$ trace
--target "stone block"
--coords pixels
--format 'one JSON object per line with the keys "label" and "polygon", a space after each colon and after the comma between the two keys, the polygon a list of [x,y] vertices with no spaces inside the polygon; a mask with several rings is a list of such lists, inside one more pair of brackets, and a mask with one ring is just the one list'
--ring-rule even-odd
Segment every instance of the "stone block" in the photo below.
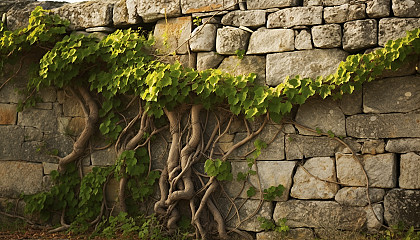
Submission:
{"label": "stone block", "polygon": [[17,120],[17,105],[13,104],[0,104],[0,125],[15,125]]}
{"label": "stone block", "polygon": [[221,63],[218,68],[222,70],[230,73],[234,75],[247,75],[251,73],[256,73],[257,75],[255,81],[260,84],[264,85],[266,80],[266,71],[265,67],[266,63],[266,60],[264,56],[257,56],[247,55],[240,59],[236,56],[230,56],[225,58]]}
{"label": "stone block", "polygon": [[412,76],[406,77],[388,78],[366,83],[363,87],[363,111],[366,113],[398,113],[396,112],[404,113],[413,111],[419,109],[420,95],[415,93],[420,92],[420,77]]}
{"label": "stone block", "polygon": [[[59,97],[59,102],[62,101],[63,115],[67,117],[84,117],[84,114],[82,106],[81,107],[80,103],[76,98],[65,95],[64,98],[64,100],[60,100],[62,96]],[[61,94],[62,93],[58,94],[61,95]]]}
{"label": "stone block", "polygon": [[22,158],[22,144],[24,141],[24,128],[22,127],[10,125],[11,126],[0,126],[0,134],[1,138],[0,143],[0,159],[3,160],[21,160]]}
{"label": "stone block", "polygon": [[134,24],[139,24],[141,21],[141,19],[137,13],[137,5],[136,0],[120,0],[114,4],[113,13],[113,22],[115,26]]}
{"label": "stone block", "polygon": [[342,206],[336,202],[332,201],[319,201],[297,200],[290,200],[286,202],[277,202],[273,215],[273,220],[277,221],[283,218],[287,219],[286,225],[292,228],[306,227],[313,228],[326,228],[357,231],[362,228],[366,221],[366,213],[363,208]]}
{"label": "stone block", "polygon": [[341,31],[341,26],[337,24],[326,24],[328,25],[324,25],[316,26],[312,27],[312,36],[313,42],[315,47],[322,48],[331,48],[340,47],[341,45],[342,34]]}
{"label": "stone block", "polygon": [[294,31],[291,29],[272,29],[260,28],[251,35],[248,48],[247,54],[261,54],[279,52],[290,51],[294,51]]}
{"label": "stone block", "polygon": [[420,227],[420,223],[419,219],[420,213],[420,190],[411,190],[395,189],[391,189],[387,194],[384,199],[384,216],[386,223],[390,226],[398,225],[401,221],[407,226],[412,226],[416,228]]}
{"label": "stone block", "polygon": [[361,149],[361,153],[364,154],[370,154],[372,155],[384,153],[385,147],[385,143],[383,139],[377,140],[371,140],[373,139],[364,141]]}
{"label": "stone block", "polygon": [[244,30],[238,28],[230,27],[222,27],[224,28],[219,28],[217,31],[216,46],[216,51],[220,54],[232,55],[236,54],[236,50],[241,50],[246,51],[248,44],[249,39],[250,37],[250,33]]}
{"label": "stone block", "polygon": [[302,30],[296,34],[295,39],[295,48],[298,50],[306,50],[313,49],[311,37],[311,33],[307,30]]}
{"label": "stone block", "polygon": [[290,28],[295,26],[316,25],[322,24],[323,7],[317,6],[311,7],[295,7],[283,9],[268,15],[267,28]]}
{"label": "stone block", "polygon": [[[372,208],[368,206],[365,207],[366,215],[367,219],[366,226],[368,232],[371,233],[375,233],[379,231],[382,227],[384,220],[384,207],[379,203],[372,205]],[[373,207],[373,212],[372,210]]]}
{"label": "stone block", "polygon": [[53,87],[48,87],[40,90],[39,95],[40,96],[43,103],[47,103],[54,102],[57,100],[57,92],[55,88]]}
{"label": "stone block", "polygon": [[247,9],[260,9],[279,8],[290,7],[297,6],[299,5],[299,1],[297,0],[247,0]]}
{"label": "stone block", "polygon": [[363,171],[363,167],[369,179],[369,187],[388,188],[396,187],[397,179],[396,155],[392,153],[386,153],[388,154],[370,155],[363,155],[363,157],[359,157],[361,164],[353,158],[352,154],[337,154],[336,159],[337,177],[339,182],[351,186],[366,186],[366,179]]}
{"label": "stone block", "polygon": [[43,137],[43,132],[39,129],[38,129],[31,127],[25,127],[24,130],[24,137],[25,141],[42,141]]}
{"label": "stone block", "polygon": [[16,161],[0,161],[0,176],[2,176],[2,181],[0,181],[0,195],[6,197],[17,197],[21,194],[25,194],[27,195],[34,194],[42,190],[43,170],[42,164],[28,163]]}
{"label": "stone block", "polygon": [[180,6],[181,1],[177,0],[149,1],[151,0],[136,0],[137,2],[136,9],[137,7],[137,13],[142,19],[146,23],[150,22],[154,22],[160,19],[167,18],[171,18],[176,17],[181,15],[181,4]]}
{"label": "stone block", "polygon": [[339,106],[345,115],[353,115],[357,114],[362,113],[362,106],[363,98],[362,91],[360,90],[356,90],[351,94],[344,94],[339,102]]}
{"label": "stone block", "polygon": [[356,51],[376,46],[378,42],[377,37],[378,30],[377,29],[377,23],[375,19],[369,19],[365,20],[358,20],[350,22],[346,22],[344,25],[343,36],[343,49],[347,51]]}
{"label": "stone block", "polygon": [[69,20],[70,22],[69,28],[73,30],[82,29],[92,27],[105,26],[112,25],[113,9],[114,4],[108,1],[91,1],[89,2],[83,2],[70,4],[66,4],[59,8],[53,9],[52,11],[63,18]]}
{"label": "stone block", "polygon": [[117,156],[114,148],[112,146],[111,148],[107,148],[107,149],[94,152],[91,155],[91,161],[93,166],[107,166],[114,165],[117,159]]}
{"label": "stone block", "polygon": [[[263,230],[260,223],[257,219],[259,217],[263,217],[267,219],[272,219],[273,206],[272,202],[263,202],[261,207],[259,211],[257,212],[255,216],[244,222],[237,228],[245,231],[251,231],[258,232]],[[227,219],[231,219],[225,223],[229,227],[235,227],[238,223],[238,216],[232,217],[231,216],[237,213],[232,209],[230,209],[231,205],[231,202],[225,198],[219,198],[215,199],[222,214],[222,216],[227,216]],[[248,199],[239,210],[239,215],[241,220],[246,218],[255,212],[259,206],[261,200]],[[242,199],[234,201],[237,206],[241,205],[245,201]]]}
{"label": "stone block", "polygon": [[55,170],[56,172],[58,169],[58,165],[57,163],[53,163],[43,162],[42,165],[43,169],[43,173],[44,175],[48,175],[53,171]]}
{"label": "stone block", "polygon": [[366,12],[369,18],[380,18],[389,16],[390,14],[391,5],[390,0],[370,0],[372,1],[367,1]]}
{"label": "stone block", "polygon": [[265,25],[266,23],[266,11],[262,10],[254,10],[244,11],[238,10],[240,11],[233,11],[228,13],[222,17],[221,22],[224,25],[228,25],[238,27],[242,26],[249,27],[260,27]]}
{"label": "stone block", "polygon": [[[13,103],[17,104],[20,101],[24,100],[24,97],[17,91],[25,89],[25,85],[19,82],[20,83],[14,82],[9,82],[1,89],[0,94],[0,103],[4,103],[6,104]],[[6,79],[5,80],[2,76],[0,79],[0,84],[3,84]],[[23,79],[26,80],[26,79],[27,78]]]}
{"label": "stone block", "polygon": [[420,128],[418,128],[418,124],[420,121],[420,114],[414,113],[409,113],[405,114],[399,113],[391,113],[389,114],[364,114],[354,115],[346,118],[346,123],[347,135],[352,137],[361,138],[398,138],[411,137],[413,138],[420,137]]}
{"label": "stone block", "polygon": [[420,139],[418,138],[403,138],[399,139],[389,139],[386,145],[385,150],[389,152],[400,153],[416,152],[420,152]]}
{"label": "stone block", "polygon": [[289,229],[289,231],[285,233],[282,233],[274,231],[266,231],[260,232],[256,234],[256,240],[276,240],[280,239],[285,240],[291,240],[295,239],[306,240],[310,240],[314,239],[314,233],[312,229],[304,228],[292,228],[294,229]]}
{"label": "stone block", "polygon": [[[337,136],[346,136],[345,121],[345,116],[339,106],[339,102],[335,101],[331,98],[323,99],[319,97],[314,97],[307,100],[304,104],[300,106],[297,112],[295,119],[296,122],[314,130],[319,129],[326,134],[329,130]],[[317,135],[317,134],[304,129],[298,127],[300,134],[307,135]]]}
{"label": "stone block", "polygon": [[303,6],[321,6],[323,5],[322,0],[303,0]]}
{"label": "stone block", "polygon": [[222,61],[223,61],[224,57],[215,52],[200,52],[198,53],[197,54],[197,70],[200,71],[207,69],[213,69],[217,68]]}
{"label": "stone block", "polygon": [[322,0],[322,5],[327,6],[331,6],[342,5],[347,4],[351,1],[349,0]]}
{"label": "stone block", "polygon": [[24,127],[33,127],[41,130],[45,132],[56,132],[58,129],[57,116],[55,112],[51,110],[47,110],[37,109],[31,108],[33,109],[27,109],[23,111],[18,113],[18,119],[17,124]]}
{"label": "stone block", "polygon": [[415,0],[392,0],[392,9],[395,16],[400,17],[420,17],[420,2]]}
{"label": "stone block", "polygon": [[182,10],[182,14],[198,13],[205,12],[209,12],[223,10],[231,9],[235,7],[236,3],[236,1],[232,0],[203,0],[199,1],[193,0],[181,0],[180,3]]}
{"label": "stone block", "polygon": [[402,154],[400,160],[400,167],[399,186],[400,188],[409,189],[420,189],[420,174],[419,176],[420,168],[420,157],[417,153],[409,152],[411,153]]}
{"label": "stone block", "polygon": [[174,55],[166,56],[162,56],[160,59],[161,62],[169,64],[174,64],[172,63],[178,62],[185,68],[196,68],[197,57],[197,53],[189,53],[191,54],[182,55],[178,55],[172,56]]}
{"label": "stone block", "polygon": [[315,49],[311,50],[307,50],[281,53],[267,54],[267,64],[266,68],[267,76],[267,85],[271,86],[275,86],[283,82],[287,76],[294,76],[298,74],[302,77],[308,77],[315,78],[318,76],[325,76],[335,72],[340,62],[346,59],[348,53],[339,49]]}
{"label": "stone block", "polygon": [[355,20],[362,19],[366,18],[366,14],[365,12],[366,6],[363,4],[357,4],[353,5],[345,4],[343,5],[331,7],[325,7],[324,10],[324,19],[326,23],[342,23]]}
{"label": "stone block", "polygon": [[158,54],[164,55],[173,53],[174,51],[178,54],[184,54],[188,53],[188,45],[187,41],[190,37],[191,32],[192,28],[192,21],[190,16],[182,17],[167,19],[159,20],[156,24],[153,34],[156,42],[154,46],[157,50]]}
{"label": "stone block", "polygon": [[[366,206],[370,203],[369,202],[367,198],[366,188],[364,187],[346,187],[342,188],[337,192],[335,196],[335,200],[342,205],[353,206]],[[376,188],[369,188],[369,194],[371,203],[381,202],[383,199],[385,194],[385,190],[384,189]]]}
{"label": "stone block", "polygon": [[378,45],[379,44],[380,46],[384,46],[387,41],[390,40],[395,40],[406,36],[406,31],[414,30],[416,28],[420,28],[420,19],[418,18],[384,18],[379,20]]}
{"label": "stone block", "polygon": [[308,174],[303,168],[313,175],[321,179],[331,181],[337,181],[336,176],[335,166],[335,162],[334,158],[326,157],[315,157],[307,160],[303,166],[298,167],[297,171],[293,179],[293,186],[290,193],[291,197],[299,199],[330,199],[334,197],[340,187],[336,184],[324,182],[317,179]]}
{"label": "stone block", "polygon": [[199,26],[192,34],[193,37],[189,40],[191,50],[197,52],[214,51],[215,49],[217,26],[214,24],[207,24],[205,25]]}

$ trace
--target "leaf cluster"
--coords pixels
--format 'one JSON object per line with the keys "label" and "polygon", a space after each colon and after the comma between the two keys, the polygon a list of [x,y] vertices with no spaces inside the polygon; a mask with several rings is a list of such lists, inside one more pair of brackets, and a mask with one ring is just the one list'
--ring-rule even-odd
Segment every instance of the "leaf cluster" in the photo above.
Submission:
{"label": "leaf cluster", "polygon": [[220,181],[227,180],[225,181],[230,181],[234,178],[231,172],[231,163],[228,161],[223,161],[219,159],[207,159],[205,163],[204,167],[206,174],[210,176],[217,177],[215,178]]}

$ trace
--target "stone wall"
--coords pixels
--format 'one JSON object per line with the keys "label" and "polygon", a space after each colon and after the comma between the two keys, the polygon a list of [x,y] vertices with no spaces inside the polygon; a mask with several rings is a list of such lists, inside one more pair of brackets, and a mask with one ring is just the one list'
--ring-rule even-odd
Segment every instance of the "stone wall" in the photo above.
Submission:
{"label": "stone wall", "polygon": [[[282,197],[272,202],[265,202],[256,217],[245,222],[238,229],[256,233],[256,239],[276,239],[276,232],[262,232],[257,216],[263,216],[276,221],[285,217],[292,230],[290,235],[297,239],[311,239],[315,236],[330,238],[331,231],[338,229],[348,231],[376,231],[384,224],[390,226],[402,221],[411,226],[420,227],[420,80],[418,74],[418,58],[412,58],[397,72],[385,72],[381,79],[365,84],[362,89],[339,100],[311,98],[290,115],[299,125],[269,125],[258,138],[271,143],[262,153],[257,163],[263,189],[281,184],[287,188]],[[184,65],[199,69],[217,68],[237,74],[256,72],[258,83],[276,86],[289,75],[312,77],[333,73],[337,67],[349,54],[362,53],[382,46],[389,40],[404,36],[406,30],[420,27],[420,2],[411,0],[276,0],[248,0],[235,5],[233,1],[211,0],[171,0],[161,1],[139,0],[120,0],[69,4],[26,1],[18,2],[4,1],[8,27],[12,29],[23,26],[30,11],[37,5],[42,5],[71,20],[71,29],[101,37],[117,28],[132,26],[152,27],[160,54],[164,55],[176,51],[176,55],[162,58],[169,63],[179,59]],[[23,87],[28,77],[26,69],[19,74],[14,82],[5,86],[0,93],[0,206],[22,194],[31,194],[49,187],[49,172],[57,168],[56,159],[45,154],[56,148],[61,156],[70,152],[73,140],[84,126],[83,115],[77,101],[63,90],[49,89],[41,93],[42,101],[32,109],[17,113],[15,108],[20,97],[15,90]],[[115,153],[110,149],[94,151],[82,161],[87,172],[93,166],[111,165],[115,160]],[[236,121],[234,129],[219,143],[220,150],[226,149],[246,136],[246,128]],[[237,150],[232,158],[233,174],[247,169],[244,155],[254,146],[250,143]],[[225,185],[226,192],[231,196],[239,195],[238,202],[246,198],[246,193],[240,193],[241,184],[233,180]],[[163,167],[164,143],[154,143],[153,148],[156,167]],[[332,132],[341,137],[347,146],[326,136],[321,136],[300,125]],[[361,166],[350,153],[349,146],[356,152],[367,174],[370,184],[369,193],[373,208],[369,207],[366,191],[366,177]],[[239,211],[243,219],[260,203],[251,198]],[[221,206],[229,206],[221,193],[218,201]],[[198,28],[192,23],[197,16],[203,24]],[[236,226],[235,217],[227,225]],[[257,128],[260,122],[256,121],[250,127]],[[238,57],[238,51],[245,54],[243,58]],[[257,179],[251,178],[251,182],[257,184]]]}

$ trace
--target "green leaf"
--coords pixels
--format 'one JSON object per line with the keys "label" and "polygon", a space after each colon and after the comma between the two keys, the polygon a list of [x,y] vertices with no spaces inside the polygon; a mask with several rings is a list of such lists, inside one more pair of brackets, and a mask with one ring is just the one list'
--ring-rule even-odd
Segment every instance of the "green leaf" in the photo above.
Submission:
{"label": "green leaf", "polygon": [[247,191],[247,197],[252,197],[256,195],[256,188],[252,186],[253,187],[250,187]]}

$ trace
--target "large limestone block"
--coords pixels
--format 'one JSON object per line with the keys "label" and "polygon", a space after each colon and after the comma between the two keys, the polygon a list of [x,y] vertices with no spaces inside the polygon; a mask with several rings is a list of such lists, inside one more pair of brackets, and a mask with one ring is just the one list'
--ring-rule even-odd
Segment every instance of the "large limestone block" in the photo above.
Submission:
{"label": "large limestone block", "polygon": [[188,45],[187,41],[190,37],[192,26],[192,21],[190,15],[185,17],[181,17],[164,20],[159,20],[155,26],[154,33],[153,33],[156,42],[154,46],[157,50],[159,54],[165,55],[166,54],[172,54],[175,50],[177,54],[184,54],[188,53]]}
{"label": "large limestone block", "polygon": [[375,19],[369,19],[367,20],[358,20],[350,22],[346,22],[344,25],[343,34],[343,49],[347,51],[356,51],[367,48],[376,46],[378,41],[377,40],[377,23]]}
{"label": "large limestone block", "polygon": [[216,51],[220,54],[232,55],[236,54],[236,50],[241,50],[246,51],[248,44],[249,39],[250,37],[250,33],[244,30],[238,28],[230,27],[222,27],[224,28],[219,28],[217,31],[216,46]]}
{"label": "large limestone block", "polygon": [[366,213],[362,207],[350,207],[342,206],[336,202],[332,201],[319,201],[297,200],[290,200],[286,202],[277,202],[273,215],[273,219],[276,221],[283,218],[287,219],[286,225],[292,228],[304,227],[317,228],[326,228],[346,230],[357,230],[362,228],[366,221]]}
{"label": "large limestone block", "polygon": [[239,27],[239,26],[252,27],[257,27],[264,26],[266,22],[266,11],[262,10],[256,10],[242,11],[238,10],[240,11],[235,11],[227,13],[227,14],[222,17],[221,22],[224,25],[229,25]]}
{"label": "large limestone block", "polygon": [[326,23],[343,23],[349,21],[355,20],[362,19],[366,18],[366,12],[365,14],[366,5],[364,4],[353,4],[355,5],[344,4],[344,5],[329,7],[325,7],[324,10],[324,16],[323,16]]}
{"label": "large limestone block", "polygon": [[403,154],[401,155],[400,166],[399,186],[402,188],[409,189],[420,189],[420,157],[418,154],[411,152],[412,153]]}
{"label": "large limestone block", "polygon": [[312,36],[313,42],[315,47],[322,48],[331,48],[340,47],[341,45],[342,34],[341,31],[341,26],[338,24],[326,24],[328,25],[324,25],[316,26],[312,27]]}
{"label": "large limestone block", "polygon": [[295,48],[298,50],[306,50],[313,49],[310,31],[303,29],[305,30],[302,30],[298,33],[296,34],[295,39]]}
{"label": "large limestone block", "polygon": [[339,49],[312,49],[314,50],[309,50],[289,52],[269,54],[267,56],[267,85],[271,86],[275,86],[283,82],[287,76],[294,76],[299,74],[302,77],[308,77],[315,78],[318,76],[325,76],[335,72],[340,62],[346,59],[348,53]]}
{"label": "large limestone block", "polygon": [[366,11],[367,14],[369,18],[377,18],[386,17],[390,15],[390,8],[391,8],[390,4],[391,4],[389,0],[372,0],[367,2]]}
{"label": "large limestone block", "polygon": [[386,153],[388,154],[368,155],[363,155],[363,157],[359,157],[363,168],[358,161],[354,159],[351,154],[337,154],[336,159],[337,177],[339,182],[351,186],[366,186],[366,178],[363,169],[365,170],[369,180],[370,187],[387,188],[391,188],[396,187],[397,175],[396,156],[392,153]]}
{"label": "large limestone block", "polygon": [[307,173],[303,168],[313,175],[321,179],[331,181],[337,181],[336,177],[335,166],[335,162],[334,158],[326,157],[319,157],[317,158],[312,158],[307,160],[303,166],[298,168],[296,173],[293,179],[293,186],[291,190],[291,197],[299,199],[329,199],[333,198],[337,192],[339,187],[337,184],[329,183],[317,179]]}
{"label": "large limestone block", "polygon": [[317,25],[322,24],[323,7],[317,6],[312,7],[297,7],[282,9],[269,15],[268,14],[267,27],[270,28],[290,28],[296,26],[313,25]]}
{"label": "large limestone block", "polygon": [[[364,187],[344,187],[339,190],[335,196],[335,200],[342,205],[353,206],[367,206],[369,203],[367,196],[366,188]],[[385,194],[385,190],[384,189],[376,188],[369,188],[369,195],[371,203],[374,203],[379,202],[383,200]]]}
{"label": "large limestone block", "polygon": [[285,240],[292,240],[296,239],[303,240],[313,240],[314,238],[314,233],[312,229],[304,228],[292,228],[294,229],[289,229],[289,231],[285,233],[275,232],[277,231],[269,231],[271,232],[266,231],[260,232],[256,234],[256,240],[276,240],[280,239]]}
{"label": "large limestone block", "polygon": [[176,0],[159,0],[155,1],[145,0],[137,0],[137,14],[141,17],[143,21],[147,23],[156,21],[160,19],[176,17],[181,15],[181,11],[180,2],[182,1]]}
{"label": "large limestone block", "polygon": [[414,113],[409,113],[405,114],[399,113],[391,113],[389,114],[363,114],[355,115],[351,116],[346,119],[346,123],[347,135],[358,138],[389,138],[420,137],[420,128],[417,126],[420,121],[420,114]]}
{"label": "large limestone block", "polygon": [[[323,99],[318,97],[314,97],[307,100],[304,104],[300,106],[297,112],[295,119],[298,123],[310,128],[314,130],[318,128],[326,134],[329,130],[337,136],[346,136],[345,121],[345,116],[339,106],[339,102],[335,101],[331,98]],[[306,135],[318,135],[316,134],[304,129],[299,129],[298,127],[300,133]]]}
{"label": "large limestone block", "polygon": [[387,41],[390,40],[395,40],[406,36],[406,31],[414,30],[416,28],[420,28],[420,19],[418,18],[384,18],[379,21],[378,43],[380,46],[384,46]]}
{"label": "large limestone block", "polygon": [[17,116],[17,105],[13,104],[0,104],[0,125],[12,125],[16,124]]}
{"label": "large limestone block", "polygon": [[420,95],[416,93],[420,92],[420,77],[412,76],[407,77],[388,78],[370,82],[365,84],[363,87],[363,111],[366,113],[390,113],[401,112],[403,113],[412,111],[420,108],[419,104],[420,102]]}
{"label": "large limestone block", "polygon": [[394,13],[395,16],[400,17],[420,17],[420,2],[416,0],[392,0],[392,9]]}
{"label": "large limestone block", "polygon": [[236,1],[234,0],[199,0],[201,1],[193,0],[181,0],[180,3],[182,10],[182,14],[199,13],[203,12],[207,12],[218,11],[226,9],[231,9],[236,5]]}
{"label": "large limestone block", "polygon": [[299,5],[299,1],[297,0],[247,0],[247,8],[250,9],[260,9],[279,8],[290,7]]}
{"label": "large limestone block", "polygon": [[416,228],[420,227],[420,190],[413,190],[393,189],[387,193],[384,199],[384,210],[385,208],[384,217],[389,226],[393,226],[398,224],[402,222],[407,226],[412,226]]}
{"label": "large limestone block", "polygon": [[0,195],[7,197],[17,197],[22,193],[27,195],[34,194],[42,190],[43,170],[42,164],[28,163],[16,161],[4,161],[0,163],[0,175],[2,180],[0,182]]}
{"label": "large limestone block", "polygon": [[251,35],[249,44],[247,54],[261,54],[278,52],[293,51],[294,49],[294,31],[291,29],[272,29],[260,28]]}
{"label": "large limestone block", "polygon": [[217,68],[222,61],[223,61],[224,57],[220,55],[215,52],[201,52],[197,53],[197,70],[200,71],[211,68],[213,69]]}
{"label": "large limestone block", "polygon": [[217,30],[217,26],[214,24],[208,24],[200,26],[192,32],[192,37],[189,42],[191,50],[195,52],[201,52],[214,51],[215,49],[216,38]]}
{"label": "large limestone block", "polygon": [[53,12],[70,21],[69,29],[83,29],[91,27],[106,26],[113,24],[113,8],[114,4],[109,1],[90,1],[88,2],[83,2],[79,3],[67,4],[59,8],[53,9]]}
{"label": "large limestone block", "polygon": [[18,160],[22,159],[22,144],[24,141],[24,128],[22,127],[17,126],[13,125],[9,125],[5,126],[0,126],[0,134],[1,138],[0,143],[0,160]]}
{"label": "large limestone block", "polygon": [[389,152],[401,153],[416,152],[420,152],[420,138],[403,138],[399,139],[389,139],[386,145],[385,150]]}
{"label": "large limestone block", "polygon": [[219,66],[219,69],[230,73],[234,75],[247,75],[251,73],[256,73],[257,76],[255,81],[260,84],[264,85],[266,77],[265,66],[266,60],[264,56],[256,56],[248,55],[240,59],[236,56],[230,56],[225,58]]}

